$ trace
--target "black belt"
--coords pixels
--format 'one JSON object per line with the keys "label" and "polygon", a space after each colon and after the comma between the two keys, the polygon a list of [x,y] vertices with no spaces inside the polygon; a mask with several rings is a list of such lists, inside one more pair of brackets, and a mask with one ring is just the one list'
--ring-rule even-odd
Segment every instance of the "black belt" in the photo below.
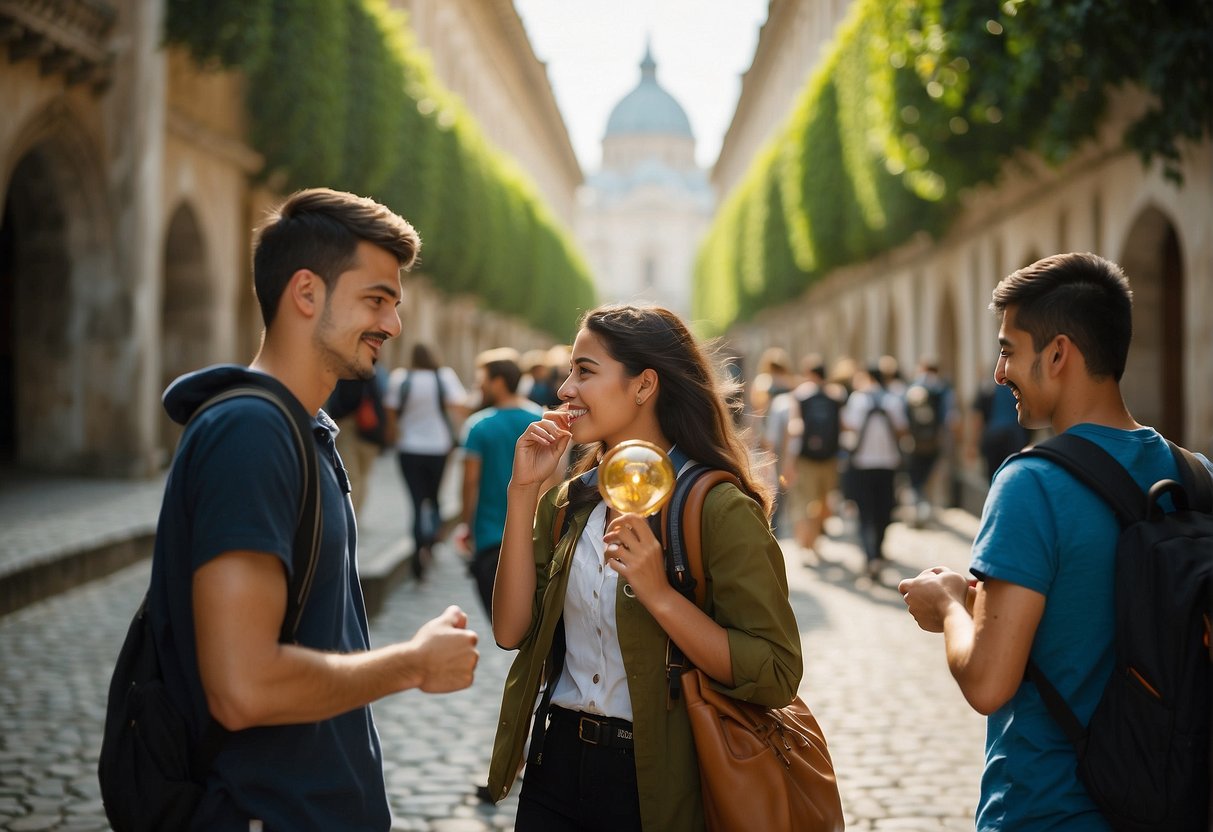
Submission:
{"label": "black belt", "polygon": [[550,711],[552,725],[563,723],[573,727],[579,740],[587,744],[602,747],[633,750],[633,730],[632,723],[622,719],[569,710],[553,705]]}

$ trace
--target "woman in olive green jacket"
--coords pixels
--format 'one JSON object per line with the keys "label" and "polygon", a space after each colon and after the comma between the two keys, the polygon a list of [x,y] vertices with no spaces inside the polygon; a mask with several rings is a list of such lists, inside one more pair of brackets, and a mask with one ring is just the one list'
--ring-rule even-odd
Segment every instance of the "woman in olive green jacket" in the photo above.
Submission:
{"label": "woman in olive green jacket", "polygon": [[[681,699],[671,699],[666,676],[667,646],[671,641],[728,695],[774,707],[787,704],[797,691],[802,671],[799,633],[790,605],[782,555],[768,528],[769,497],[749,472],[746,449],[737,436],[720,383],[705,354],[678,317],[657,307],[616,306],[597,309],[584,316],[573,348],[571,373],[559,391],[564,404],[530,426],[517,442],[504,536],[493,598],[493,630],[498,645],[520,650],[507,679],[488,785],[496,800],[505,797],[521,766],[524,747],[542,682],[551,674],[547,726],[531,750],[515,830],[698,830],[703,828],[698,771],[688,717]],[[705,499],[701,540],[707,592],[706,612],[679,593],[667,580],[662,547],[645,517],[611,511],[598,498],[594,468],[603,451],[628,439],[644,439],[682,458],[732,472],[743,486],[717,485]],[[540,485],[552,474],[570,440],[586,447],[574,479],[540,497]],[[553,529],[562,506],[568,529]]]}

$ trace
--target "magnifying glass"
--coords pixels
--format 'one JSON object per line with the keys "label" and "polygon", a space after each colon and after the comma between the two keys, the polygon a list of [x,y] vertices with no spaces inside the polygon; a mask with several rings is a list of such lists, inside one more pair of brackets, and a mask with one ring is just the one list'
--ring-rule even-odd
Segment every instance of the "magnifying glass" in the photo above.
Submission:
{"label": "magnifying glass", "polygon": [[621,514],[636,514],[647,516],[658,512],[672,494],[677,476],[669,456],[658,446],[643,440],[628,440],[618,444],[607,452],[598,466],[598,488],[607,504]]}

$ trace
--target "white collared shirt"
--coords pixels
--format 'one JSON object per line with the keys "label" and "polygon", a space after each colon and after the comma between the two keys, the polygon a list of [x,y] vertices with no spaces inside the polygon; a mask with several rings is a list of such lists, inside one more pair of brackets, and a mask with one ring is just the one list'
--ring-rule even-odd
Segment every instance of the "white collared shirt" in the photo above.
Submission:
{"label": "white collared shirt", "polygon": [[619,581],[617,572],[604,562],[604,539],[607,504],[599,503],[592,511],[573,553],[563,610],[566,644],[565,662],[552,696],[552,704],[567,709],[599,714],[632,721],[632,710],[626,672],[619,644],[615,611]]}

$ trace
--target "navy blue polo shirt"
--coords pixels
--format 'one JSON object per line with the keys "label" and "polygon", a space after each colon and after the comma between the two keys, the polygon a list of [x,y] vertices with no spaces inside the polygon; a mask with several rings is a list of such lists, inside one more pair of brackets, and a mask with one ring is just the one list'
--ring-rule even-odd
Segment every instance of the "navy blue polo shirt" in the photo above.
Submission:
{"label": "navy blue polo shirt", "polygon": [[[243,396],[214,406],[199,415],[183,434],[167,483],[155,542],[150,609],[169,693],[200,734],[210,718],[198,675],[191,601],[193,571],[227,551],[248,550],[269,553],[281,559],[289,575],[292,568],[292,544],[301,498],[302,472],[290,425],[273,403]],[[368,706],[319,723],[254,728],[228,734],[207,778],[207,791],[193,825],[193,829],[247,831],[250,819],[260,819],[265,830],[389,829],[390,823],[379,740]],[[297,634],[298,644],[323,651],[346,653],[369,649],[367,621],[356,566],[356,529],[346,493],[346,479],[333,443],[334,424],[321,412],[312,428],[319,461],[323,530],[316,574]],[[232,382],[232,367],[207,369],[178,380],[165,395],[165,406],[177,419]]]}

